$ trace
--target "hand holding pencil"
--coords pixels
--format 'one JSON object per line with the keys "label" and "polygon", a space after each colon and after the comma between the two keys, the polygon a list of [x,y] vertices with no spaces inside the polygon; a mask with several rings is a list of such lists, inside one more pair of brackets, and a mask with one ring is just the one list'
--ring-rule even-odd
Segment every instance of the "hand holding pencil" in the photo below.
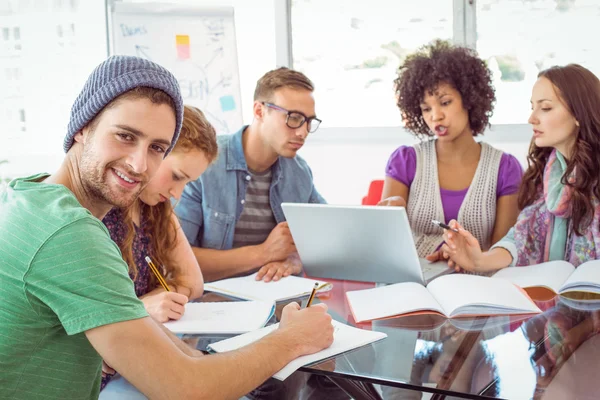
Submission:
{"label": "hand holding pencil", "polygon": [[158,281],[168,293],[169,292],[171,291],[166,282],[166,281],[158,269],[154,264],[149,256],[145,256],[145,260]]}
{"label": "hand holding pencil", "polygon": [[316,292],[319,286],[319,282],[315,282],[311,293],[305,307],[306,308],[310,307],[312,302],[313,301],[316,294]]}
{"label": "hand holding pencil", "polygon": [[163,323],[172,320],[177,320],[185,313],[185,305],[189,299],[184,295],[172,290],[167,284],[165,279],[152,261],[150,257],[144,257],[150,269],[164,290],[155,289],[140,298],[141,299],[148,313],[157,321]]}
{"label": "hand holding pencil", "polygon": [[282,336],[281,342],[291,343],[295,344],[290,348],[294,353],[294,358],[304,355],[314,353],[330,346],[333,342],[333,336],[334,330],[331,317],[327,312],[327,306],[322,303],[313,305],[309,307],[301,309],[298,303],[292,302],[285,306],[283,309],[279,327],[275,334]]}

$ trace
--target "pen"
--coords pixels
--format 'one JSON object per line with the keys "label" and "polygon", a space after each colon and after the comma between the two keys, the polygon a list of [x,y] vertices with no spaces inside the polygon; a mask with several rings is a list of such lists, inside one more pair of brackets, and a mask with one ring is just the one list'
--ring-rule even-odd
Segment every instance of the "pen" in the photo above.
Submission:
{"label": "pen", "polygon": [[444,229],[453,231],[454,232],[459,233],[458,229],[452,228],[448,225],[442,222],[436,220],[432,220],[432,223]]}
{"label": "pen", "polygon": [[311,293],[306,305],[306,308],[310,307],[311,304],[315,296],[316,292],[316,291],[319,286],[318,282],[315,282],[315,285],[314,285]]}
{"label": "pen", "polygon": [[148,265],[156,277],[159,282],[167,292],[171,291],[168,286],[165,280],[162,276],[159,271],[150,258],[150,257],[146,256],[145,259]]}

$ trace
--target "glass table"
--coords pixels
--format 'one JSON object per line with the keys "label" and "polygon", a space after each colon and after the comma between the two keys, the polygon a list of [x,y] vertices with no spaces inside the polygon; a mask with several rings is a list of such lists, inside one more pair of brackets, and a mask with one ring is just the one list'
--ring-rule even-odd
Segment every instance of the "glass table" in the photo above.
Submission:
{"label": "glass table", "polygon": [[[452,320],[432,315],[411,316],[357,324],[353,320],[345,295],[346,291],[370,288],[373,284],[347,281],[327,280],[333,283],[333,291],[320,295],[316,301],[327,304],[334,319],[359,328],[384,332],[388,335],[386,339],[302,368],[301,371],[326,376],[355,399],[431,399],[454,398],[483,399],[597,399],[600,386],[600,302],[586,310],[577,308],[561,297],[549,301],[537,303],[544,313],[531,317],[499,317],[481,318],[477,321],[465,319]],[[223,338],[201,338],[188,335],[186,340],[192,340],[199,348]],[[224,296],[207,293],[200,301],[224,301]],[[278,304],[276,318],[285,304]],[[481,323],[485,326],[479,329],[470,328]]]}

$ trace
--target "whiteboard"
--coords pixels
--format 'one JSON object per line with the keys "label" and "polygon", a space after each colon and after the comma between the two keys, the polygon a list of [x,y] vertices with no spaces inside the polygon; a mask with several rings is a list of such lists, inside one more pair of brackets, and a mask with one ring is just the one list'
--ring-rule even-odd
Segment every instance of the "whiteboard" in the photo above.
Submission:
{"label": "whiteboard", "polygon": [[155,62],[170,70],[179,81],[183,99],[185,104],[197,107],[204,112],[219,134],[233,133],[239,129],[243,124],[233,7],[219,7],[213,8],[152,3],[128,3],[116,2],[111,6],[109,39],[111,54],[139,56]]}

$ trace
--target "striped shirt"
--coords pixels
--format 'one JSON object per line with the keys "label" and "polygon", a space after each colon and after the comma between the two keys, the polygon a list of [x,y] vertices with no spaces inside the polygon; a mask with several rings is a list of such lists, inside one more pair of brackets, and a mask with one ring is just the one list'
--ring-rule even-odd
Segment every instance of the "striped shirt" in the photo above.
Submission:
{"label": "striped shirt", "polygon": [[104,325],[148,316],[143,305],[137,298],[127,268],[116,245],[111,241],[107,230],[102,223],[81,206],[72,192],[62,185],[38,183],[48,175],[38,175],[27,178],[14,180],[6,191],[0,194],[0,323],[0,398],[21,399],[98,399],[101,376],[101,358],[86,338],[85,331]]}
{"label": "striped shirt", "polygon": [[269,195],[272,177],[272,171],[270,169],[263,173],[258,173],[250,171],[250,180],[247,187],[246,194],[243,204],[243,209],[239,219],[235,226],[233,248],[259,244],[265,241],[273,229],[277,224],[271,208]]}

